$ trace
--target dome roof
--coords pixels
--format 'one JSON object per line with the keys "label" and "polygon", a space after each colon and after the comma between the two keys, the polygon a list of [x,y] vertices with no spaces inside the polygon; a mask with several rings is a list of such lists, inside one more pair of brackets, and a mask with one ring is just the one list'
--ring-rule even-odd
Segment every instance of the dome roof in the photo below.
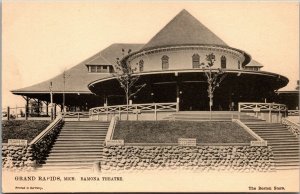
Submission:
{"label": "dome roof", "polygon": [[201,44],[212,45],[229,46],[225,42],[218,37],[188,12],[185,10],[183,10],[178,14],[161,30],[146,44],[144,46],[141,50],[147,50],[153,48],[168,46],[180,45]]}

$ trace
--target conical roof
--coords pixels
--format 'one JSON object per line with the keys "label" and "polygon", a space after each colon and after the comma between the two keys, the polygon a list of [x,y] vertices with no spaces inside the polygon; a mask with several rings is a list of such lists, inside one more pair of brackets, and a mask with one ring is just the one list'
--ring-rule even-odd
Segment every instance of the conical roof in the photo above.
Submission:
{"label": "conical roof", "polygon": [[206,27],[194,17],[186,10],[183,10],[178,14],[161,30],[146,44],[144,46],[141,50],[147,50],[153,48],[163,47],[165,46],[186,45],[197,44],[214,45],[227,46],[227,44]]}

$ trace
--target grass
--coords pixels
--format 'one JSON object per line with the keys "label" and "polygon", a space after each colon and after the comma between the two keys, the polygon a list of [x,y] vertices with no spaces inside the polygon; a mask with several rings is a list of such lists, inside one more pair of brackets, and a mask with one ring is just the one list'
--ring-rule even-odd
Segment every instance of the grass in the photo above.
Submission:
{"label": "grass", "polygon": [[19,120],[12,120],[10,121],[2,121],[2,141],[3,143],[7,143],[8,139],[23,139],[28,140],[29,143],[32,140],[42,131],[50,124],[50,121],[45,121]]}
{"label": "grass", "polygon": [[178,121],[119,121],[116,126],[113,139],[124,139],[125,142],[130,143],[177,143],[179,138],[196,138],[198,143],[248,143],[253,140],[256,140],[252,136],[241,127],[237,124],[232,122],[200,122]]}

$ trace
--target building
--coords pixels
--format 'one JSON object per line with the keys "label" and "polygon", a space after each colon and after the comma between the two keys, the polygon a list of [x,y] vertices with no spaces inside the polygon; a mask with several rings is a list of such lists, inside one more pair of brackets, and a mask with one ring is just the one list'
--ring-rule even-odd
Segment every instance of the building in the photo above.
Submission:
{"label": "building", "polygon": [[[143,89],[131,98],[133,104],[146,103],[178,102],[180,111],[191,110],[209,110],[208,87],[206,73],[210,71],[214,72],[223,71],[224,79],[214,91],[212,110],[236,110],[238,102],[273,102],[278,99],[276,95],[277,90],[287,85],[289,80],[284,76],[274,73],[261,70],[262,65],[253,59],[251,55],[240,49],[232,48],[185,10],[183,10],[178,14],[146,44],[114,44],[96,54],[63,73],[49,80],[27,87],[11,91],[14,95],[22,95],[27,101],[32,98],[49,105],[50,99],[50,88],[53,93],[53,102],[61,107],[65,104],[69,110],[85,111],[93,107],[108,105],[126,104],[124,92],[116,78],[111,74],[115,71],[116,59],[122,56],[122,50],[126,51],[131,50],[132,52],[124,57],[121,61],[136,67],[135,74],[139,76],[138,84],[147,84]],[[215,60],[211,68],[202,68],[203,64],[207,64],[206,55],[213,54]]]}

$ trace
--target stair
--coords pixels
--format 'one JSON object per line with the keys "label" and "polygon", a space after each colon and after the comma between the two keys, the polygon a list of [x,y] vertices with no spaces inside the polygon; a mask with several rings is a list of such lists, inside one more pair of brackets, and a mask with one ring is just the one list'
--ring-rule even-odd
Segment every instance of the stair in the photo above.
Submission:
{"label": "stair", "polygon": [[246,113],[240,113],[236,111],[212,111],[211,116],[212,117],[210,120],[210,112],[208,111],[179,111],[163,119],[166,120],[171,120],[190,121],[232,121],[232,119],[238,119],[238,118],[244,121],[251,122],[255,121],[258,122],[262,122],[263,120],[255,118],[256,117],[251,116]]}
{"label": "stair", "polygon": [[44,170],[48,171],[51,170],[58,171],[77,172],[88,171],[92,170],[94,163],[101,160],[102,154],[103,145],[108,128],[110,122],[86,121],[66,121],[57,138],[45,162],[38,170]]}
{"label": "stair", "polygon": [[262,138],[268,142],[268,145],[272,146],[272,148],[274,155],[275,165],[277,170],[284,170],[299,169],[300,164],[299,157],[299,139],[295,136],[283,125],[279,123],[256,122],[243,122],[247,126]]}

